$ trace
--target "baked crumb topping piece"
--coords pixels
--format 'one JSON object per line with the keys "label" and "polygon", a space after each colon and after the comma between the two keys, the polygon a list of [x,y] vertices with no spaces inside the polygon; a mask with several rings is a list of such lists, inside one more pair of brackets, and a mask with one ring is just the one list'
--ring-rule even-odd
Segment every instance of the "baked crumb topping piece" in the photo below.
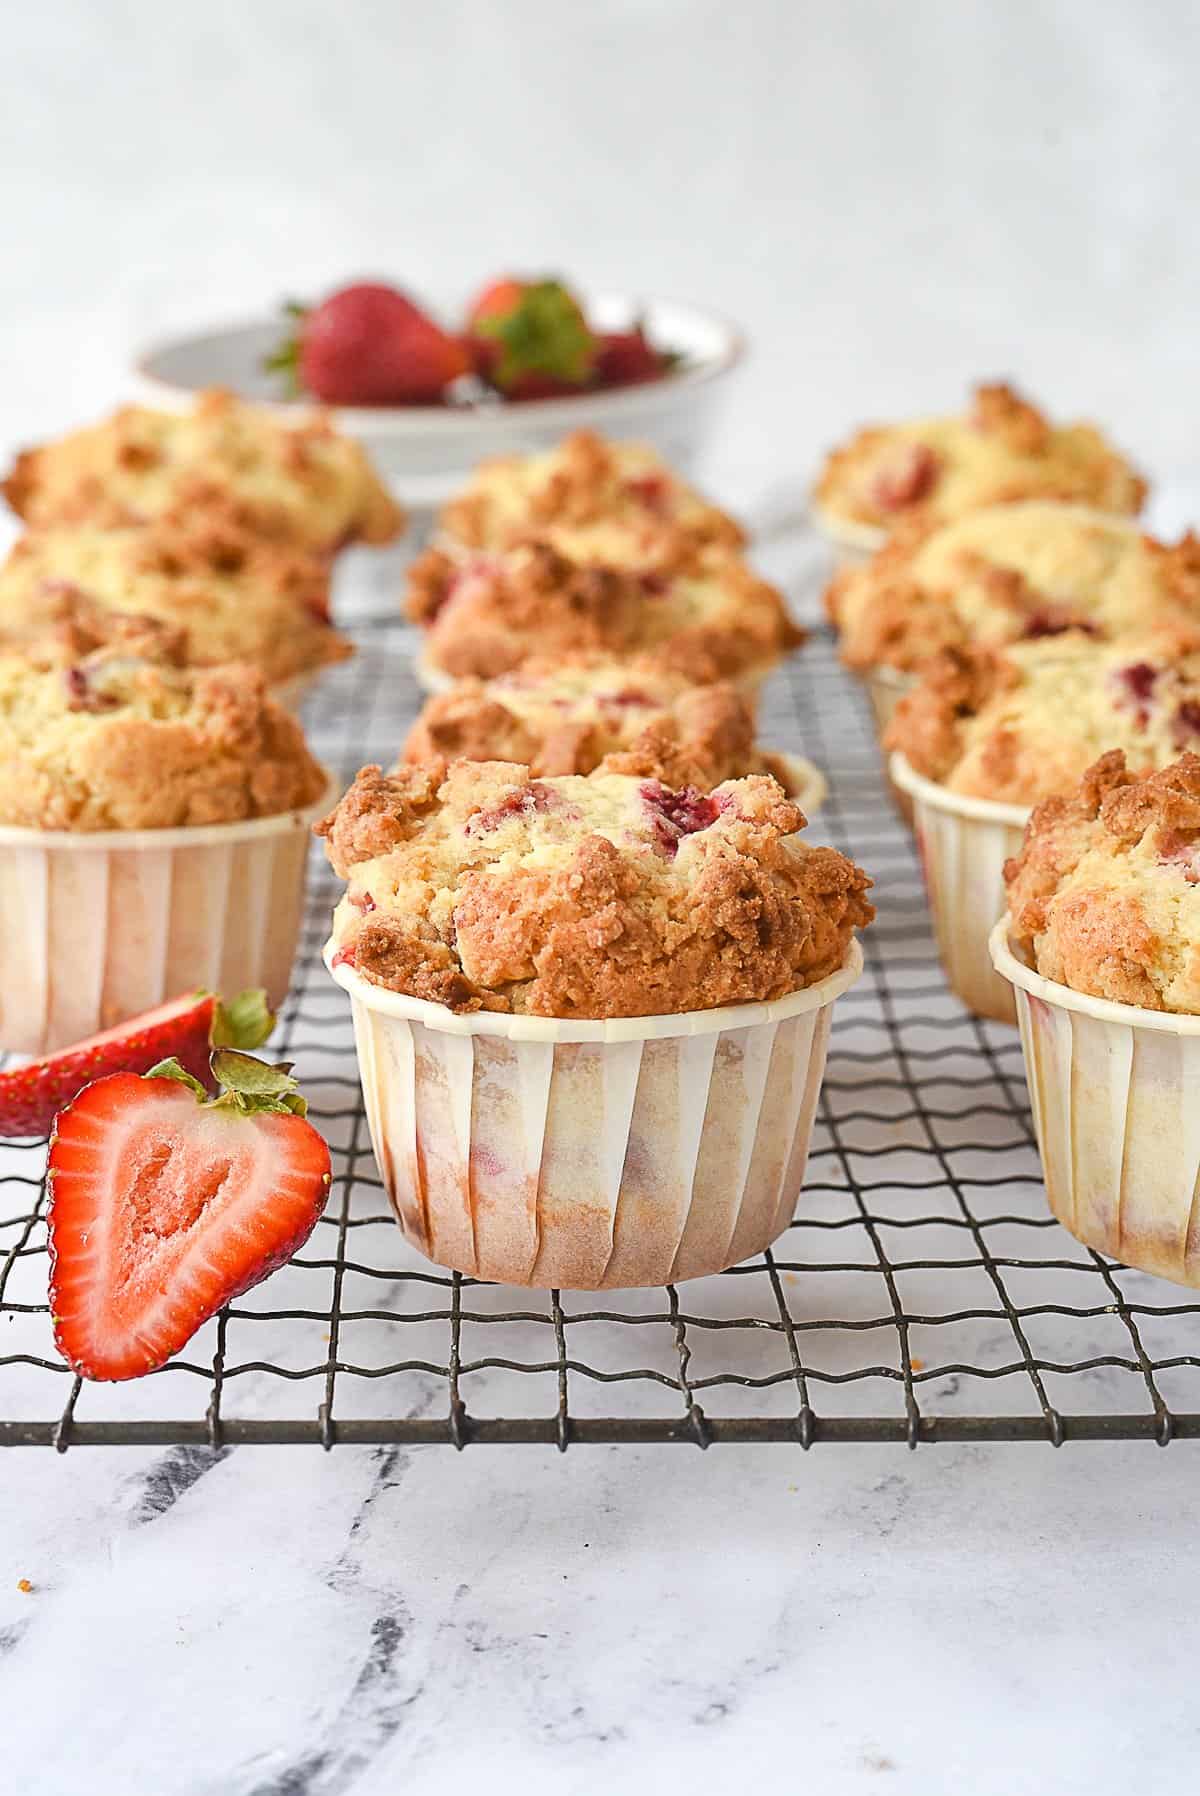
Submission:
{"label": "baked crumb topping piece", "polygon": [[890,530],[905,520],[946,521],[983,505],[1029,498],[1047,498],[1084,503],[1104,511],[1135,515],[1145,500],[1146,482],[1095,426],[1084,423],[1056,426],[1030,401],[1003,382],[978,385],[966,416],[920,420],[896,426],[868,426],[828,456],[813,495],[828,519]]}
{"label": "baked crumb topping piece", "polygon": [[1126,521],[1086,507],[1032,501],[987,507],[947,524],[915,523],[902,526],[867,564],[840,573],[825,592],[826,609],[841,635],[842,661],[857,670],[884,665],[911,672],[942,650],[973,644],[985,647],[1055,636],[1077,629],[1104,640],[1163,626],[1200,628],[1200,542],[1190,533],[1173,546],[1157,541]]}
{"label": "baked crumb topping piece", "polygon": [[1200,755],[1190,752],[1164,768],[1140,775],[1130,770],[1120,749],[1097,759],[1072,793],[1043,801],[1033,812],[1021,851],[1004,869],[1014,936],[1041,974],[1078,991],[1117,1002],[1189,1014],[1200,1013]]}
{"label": "baked crumb topping piece", "polygon": [[746,695],[726,682],[697,688],[673,672],[628,661],[578,656],[561,661],[537,660],[488,682],[470,677],[427,700],[404,745],[401,758],[409,762],[444,759],[503,760],[527,764],[536,776],[590,773],[606,756],[629,751],[670,765],[673,771],[662,775],[668,783],[710,786],[754,772],[768,772],[789,788],[785,761],[756,749],[754,711]]}
{"label": "baked crumb topping piece", "polygon": [[315,671],[352,653],[351,644],[334,629],[329,618],[329,570],[324,560],[310,553],[258,538],[218,508],[210,512],[165,514],[144,525],[109,529],[87,526],[32,530],[18,540],[0,570],[0,646],[24,647],[70,627],[70,619],[112,611],[153,620],[178,636],[182,656],[196,665],[216,665],[236,660],[258,665],[272,682]]}
{"label": "baked crumb topping piece", "polygon": [[670,469],[650,446],[637,443],[613,443],[590,431],[576,431],[548,452],[489,460],[476,470],[463,492],[442,509],[438,526],[449,539],[471,550],[504,550],[534,532],[580,555],[592,550],[596,558],[627,565],[667,564],[713,544],[735,549],[745,542],[744,532],[734,519],[707,501]]}
{"label": "baked crumb topping piece", "polygon": [[215,389],[200,395],[193,410],[175,414],[138,406],[123,407],[105,421],[20,453],[2,486],[9,506],[32,527],[85,524],[103,528],[141,523],[167,513],[185,514],[217,507],[257,534],[327,555],[353,541],[384,544],[397,538],[405,520],[358,442],[337,432],[319,412],[306,413],[295,423]]}
{"label": "baked crumb topping piece", "polygon": [[170,638],[144,628],[144,621],[105,614],[99,636],[61,637],[40,663],[22,655],[0,654],[0,823],[47,830],[133,830],[235,822],[304,807],[319,797],[326,783],[296,720],[272,699],[261,672],[242,665],[193,670],[176,665]]}
{"label": "baked crumb topping piece", "polygon": [[1167,630],[1104,643],[1077,632],[993,649],[950,648],[927,664],[915,688],[901,700],[884,739],[887,747],[901,751],[915,770],[958,794],[1029,805],[1074,785],[1105,750],[1121,748],[1136,774],[1166,766],[1188,747],[1200,747],[1200,631]]}
{"label": "baked crumb topping piece", "polygon": [[374,983],[462,1010],[512,1011],[557,1018],[631,1016],[692,1010],[780,997],[826,977],[843,963],[852,930],[871,921],[867,876],[842,854],[795,841],[804,816],[765,775],[724,782],[711,791],[671,787],[647,771],[625,771],[619,759],[583,776],[535,778],[527,766],[495,761],[365,768],[333,813],[318,828],[335,869],[350,885],[333,919],[338,956]]}
{"label": "baked crumb topping piece", "polygon": [[734,554],[713,547],[690,559],[686,570],[631,569],[578,559],[542,538],[531,538],[506,551],[460,557],[435,547],[418,557],[409,572],[407,615],[425,627],[428,660],[453,677],[493,678],[520,668],[530,660],[587,653],[637,657],[647,666],[671,669],[697,685],[764,670],[802,641],[805,634],[790,621],[781,595]]}

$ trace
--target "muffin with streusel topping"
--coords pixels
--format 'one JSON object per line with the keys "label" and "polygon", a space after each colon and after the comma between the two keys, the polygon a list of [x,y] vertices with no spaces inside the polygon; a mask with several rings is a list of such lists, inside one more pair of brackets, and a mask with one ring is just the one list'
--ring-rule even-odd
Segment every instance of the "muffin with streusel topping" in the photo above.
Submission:
{"label": "muffin with streusel topping", "polygon": [[11,508],[33,528],[86,525],[101,528],[142,523],[166,513],[195,512],[217,506],[260,535],[326,555],[354,541],[386,545],[399,535],[405,520],[357,442],[336,432],[319,413],[286,422],[273,412],[244,403],[225,391],[210,391],[187,412],[162,412],[139,406],[124,407],[104,421],[20,454],[2,487]]}
{"label": "muffin with streusel topping", "polygon": [[756,748],[754,712],[745,693],[728,683],[697,687],[668,670],[597,657],[575,656],[560,661],[538,660],[488,682],[470,677],[429,698],[409,733],[401,757],[410,762],[444,759],[501,760],[526,763],[536,776],[590,773],[605,757],[624,751],[653,755],[672,764],[663,776],[673,783],[711,786],[752,773],[769,773],[809,811],[818,803],[825,787],[817,770],[797,757],[774,754]]}
{"label": "muffin with streusel topping", "polygon": [[463,492],[443,507],[437,523],[446,537],[473,551],[504,550],[534,533],[571,551],[616,565],[651,566],[687,550],[715,544],[737,549],[744,541],[744,533],[736,521],[706,500],[669,468],[649,445],[610,442],[590,431],[575,432],[549,451],[489,460],[476,470]]}
{"label": "muffin with streusel topping", "polygon": [[1093,424],[1054,425],[1038,408],[1007,385],[996,383],[977,386],[968,414],[865,428],[829,455],[814,491],[815,510],[823,527],[834,538],[869,549],[881,546],[884,536],[902,522],[943,523],[985,505],[1040,497],[1082,503],[1103,511],[1133,515],[1140,510],[1147,489],[1144,480]]}
{"label": "muffin with streusel topping", "polygon": [[24,648],[67,627],[80,606],[155,619],[183,636],[185,657],[196,667],[239,661],[258,667],[270,682],[281,687],[308,680],[352,652],[350,643],[333,628],[329,615],[329,575],[325,561],[309,553],[260,539],[222,514],[166,514],[147,524],[110,529],[88,526],[33,530],[18,540],[0,570],[0,646]]}
{"label": "muffin with streusel topping", "polygon": [[780,594],[734,555],[720,549],[705,550],[674,571],[623,568],[576,558],[542,539],[531,539],[510,550],[461,558],[434,547],[419,557],[410,570],[406,610],[427,632],[422,668],[430,683],[469,676],[493,679],[538,658],[589,653],[637,658],[647,666],[672,669],[694,683],[760,678],[804,637],[790,619]]}
{"label": "muffin with streusel topping", "polygon": [[0,916],[0,1048],[35,1053],[65,1046],[197,986],[231,992],[261,984],[276,1003],[286,992],[301,916],[306,824],[328,795],[328,779],[309,753],[298,723],[271,698],[261,673],[248,667],[197,669],[177,665],[171,635],[106,613],[97,632],[76,637],[77,658],[68,659],[65,638],[46,660],[0,654]]}
{"label": "muffin with streusel topping", "polygon": [[1013,941],[1028,954],[1032,966],[1046,978],[1095,997],[1148,1009],[1200,1015],[1200,755],[1189,753],[1153,772],[1134,773],[1121,750],[1113,750],[1095,761],[1072,792],[1043,801],[1033,813],[1021,848],[1005,869]]}
{"label": "muffin with streusel topping", "polygon": [[730,780],[705,793],[601,765],[589,775],[536,778],[522,764],[463,762],[404,766],[388,776],[368,767],[320,830],[348,891],[337,908],[326,963],[351,996],[368,1119],[384,1182],[407,1237],[434,1260],[484,1278],[589,1290],[703,1275],[765,1248],[788,1224],[799,1192],[823,1064],[830,1005],[862,966],[852,931],[870,920],[866,876],[841,854],[795,841],[801,816],[770,777]]}
{"label": "muffin with streusel topping", "polygon": [[448,770],[436,764],[364,770],[320,831],[328,837],[330,860],[351,888],[335,916],[334,939],[361,974],[376,983],[463,1009],[481,1008],[556,1017],[629,1016],[769,1000],[824,978],[842,964],[853,927],[869,920],[865,876],[834,849],[799,849],[788,842],[802,820],[775,780],[763,775],[724,783],[708,794],[600,767],[588,775],[533,779],[527,766],[459,761]]}
{"label": "muffin with streusel topping", "polygon": [[1142,533],[1134,524],[1089,508],[1034,501],[981,509],[946,524],[919,523],[903,527],[866,566],[839,574],[826,593],[827,610],[840,633],[843,662],[859,672],[885,667],[910,673],[941,649],[972,643],[990,646],[1056,635],[1075,628],[1105,640],[1170,623],[1194,628],[1200,621],[1200,543],[1190,535],[1170,546]]}
{"label": "muffin with streusel topping", "polygon": [[1107,643],[1077,633],[1010,645],[998,650],[971,647],[948,649],[928,663],[913,690],[901,700],[886,737],[886,746],[902,753],[915,772],[955,793],[1009,804],[1032,805],[1075,784],[1102,753],[1119,747],[1136,773],[1165,766],[1191,745],[1200,746],[1200,631],[1169,630]]}
{"label": "muffin with streusel topping", "polygon": [[1192,1288],[1200,1285],[1200,1238],[1194,1216],[1200,1179],[1200,1136],[1196,1128],[1200,1065],[1200,756],[1188,752],[1166,767],[1137,775],[1116,749],[1097,760],[1074,789],[1037,806],[1019,852],[1006,868],[1009,914],[996,925],[990,945],[995,966],[1015,991],[1035,1126],[1051,1209],[1068,1230],[1089,1247]]}

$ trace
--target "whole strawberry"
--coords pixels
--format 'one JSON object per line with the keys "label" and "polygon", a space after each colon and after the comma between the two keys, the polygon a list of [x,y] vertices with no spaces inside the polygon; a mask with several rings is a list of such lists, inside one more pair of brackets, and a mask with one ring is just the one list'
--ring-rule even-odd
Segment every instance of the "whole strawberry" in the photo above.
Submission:
{"label": "whole strawberry", "polygon": [[597,381],[601,387],[615,387],[641,384],[660,379],[672,369],[678,358],[670,353],[658,350],[647,336],[643,325],[639,322],[633,329],[620,332],[606,332],[601,336],[597,364]]}
{"label": "whole strawberry", "polygon": [[56,1344],[69,1365],[88,1379],[121,1381],[154,1370],[183,1347],[204,1321],[289,1259],[308,1239],[324,1208],[331,1178],[327,1144],[305,1118],[306,1107],[286,1064],[273,1066],[228,1047],[211,1055],[216,1098],[174,1058],[141,1075],[117,1072],[87,1085],[57,1116],[48,1156],[50,1303]]}
{"label": "whole strawberry", "polygon": [[468,312],[466,323],[477,373],[509,399],[535,399],[577,392],[593,383],[599,343],[574,295],[557,279],[526,280],[509,277],[492,283],[478,297]]}
{"label": "whole strawberry", "polygon": [[264,363],[269,370],[289,374],[298,389],[325,403],[360,406],[440,403],[450,385],[470,368],[470,359],[460,340],[444,331],[403,293],[383,283],[359,283],[340,289],[312,309],[291,303],[287,309],[295,321],[294,331]]}

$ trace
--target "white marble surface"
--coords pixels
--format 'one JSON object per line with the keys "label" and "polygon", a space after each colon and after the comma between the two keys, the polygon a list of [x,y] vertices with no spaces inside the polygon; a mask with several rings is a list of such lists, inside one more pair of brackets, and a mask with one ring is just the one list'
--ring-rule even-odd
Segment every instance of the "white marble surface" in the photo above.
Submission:
{"label": "white marble surface", "polygon": [[[108,404],[131,343],[163,329],[251,311],[364,268],[392,269],[449,295],[503,264],[559,263],[590,281],[697,293],[749,322],[759,350],[712,468],[721,490],[769,521],[786,515],[821,444],[865,412],[949,401],[976,372],[1014,372],[1065,408],[1096,409],[1167,483],[1159,516],[1185,522],[1195,453],[1197,235],[1178,224],[1200,171],[1194,116],[1196,14],[1183,0],[1157,5],[809,4],[616,0],[601,11],[528,0],[424,9],[274,0],[252,7],[50,0],[6,22],[0,162],[8,251],[0,268],[0,438],[16,442]],[[1195,1789],[1196,1445],[1136,1446],[746,1449],[377,1450],[9,1452],[0,1461],[0,1761],[5,1787],[39,1796],[393,1796],[477,1787],[527,1796],[659,1791],[1082,1793]],[[805,553],[781,543],[776,572],[800,573]]]}

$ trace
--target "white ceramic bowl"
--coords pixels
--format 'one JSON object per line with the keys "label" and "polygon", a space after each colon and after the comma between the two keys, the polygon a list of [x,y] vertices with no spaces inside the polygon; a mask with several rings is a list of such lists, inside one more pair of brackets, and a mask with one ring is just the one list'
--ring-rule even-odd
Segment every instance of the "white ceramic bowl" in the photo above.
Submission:
{"label": "white ceramic bowl", "polygon": [[[744,356],[745,342],[736,327],[702,308],[666,300],[645,300],[610,295],[588,299],[585,310],[600,329],[618,330],[643,317],[652,340],[686,354],[686,368],[658,382],[584,395],[518,403],[489,402],[476,407],[330,408],[336,426],[362,443],[403,504],[419,512],[441,505],[456,492],[479,461],[497,455],[536,451],[551,446],[574,429],[591,428],[615,437],[648,441],[676,466],[686,470],[707,437],[729,374]],[[292,409],[296,402],[280,402],[278,378],[263,371],[262,358],[277,344],[285,325],[277,320],[218,329],[152,346],[136,356],[131,378],[133,392],[142,402],[172,409],[184,409],[204,387],[223,386],[254,402]]]}

